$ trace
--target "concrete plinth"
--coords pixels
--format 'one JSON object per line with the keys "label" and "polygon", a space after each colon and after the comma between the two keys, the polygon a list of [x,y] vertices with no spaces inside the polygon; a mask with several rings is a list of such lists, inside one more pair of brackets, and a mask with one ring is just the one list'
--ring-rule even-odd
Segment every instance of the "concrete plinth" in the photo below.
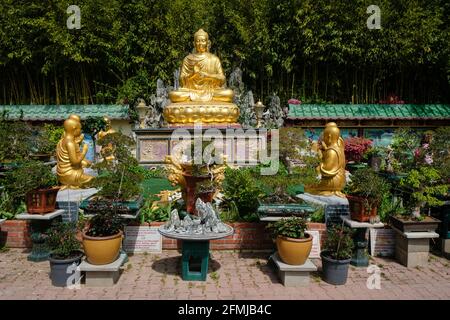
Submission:
{"label": "concrete plinth", "polygon": [[113,286],[118,280],[120,276],[120,268],[126,260],[127,256],[125,253],[121,253],[118,259],[110,264],[104,265],[93,265],[87,262],[86,260],[81,263],[79,267],[81,271],[85,273],[85,283],[87,287],[106,287]]}
{"label": "concrete plinth", "polygon": [[397,229],[393,229],[396,231],[396,244],[395,255],[398,262],[405,266],[410,268],[420,266],[426,266],[428,262],[430,246],[430,239],[439,237],[438,233],[432,232],[409,232],[403,233]]}
{"label": "concrete plinth", "polygon": [[97,193],[99,191],[93,187],[88,189],[66,189],[58,192],[57,197],[57,208],[64,210],[63,217],[63,221],[67,222],[78,221],[78,214],[80,203],[85,199]]}
{"label": "concrete plinth", "polygon": [[283,285],[287,287],[307,286],[310,282],[310,272],[318,271],[316,267],[309,258],[303,265],[289,265],[282,262],[277,252],[270,257],[270,258],[274,263],[278,270],[278,275]]}
{"label": "concrete plinth", "polygon": [[335,224],[342,224],[341,216],[350,216],[349,208],[349,204],[348,199],[335,196],[327,196],[315,195],[307,193],[296,195],[309,204],[313,206],[320,206],[324,208],[325,220],[327,227],[329,227]]}

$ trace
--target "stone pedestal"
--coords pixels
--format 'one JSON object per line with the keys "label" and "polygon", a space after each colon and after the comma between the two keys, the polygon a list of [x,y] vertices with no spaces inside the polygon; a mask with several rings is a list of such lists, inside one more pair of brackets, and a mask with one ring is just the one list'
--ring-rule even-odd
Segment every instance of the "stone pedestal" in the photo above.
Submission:
{"label": "stone pedestal", "polygon": [[439,237],[438,233],[432,232],[406,232],[404,233],[397,229],[393,229],[396,231],[396,249],[395,255],[398,262],[407,267],[426,266],[428,262],[429,253],[430,247],[430,239]]}
{"label": "stone pedestal", "polygon": [[310,282],[310,273],[317,271],[317,267],[316,267],[309,258],[303,265],[289,265],[282,262],[277,252],[270,257],[270,258],[276,266],[280,280],[284,286],[289,287],[307,286]]}
{"label": "stone pedestal", "polygon": [[350,216],[341,216],[342,221],[351,228],[356,230],[354,237],[354,242],[355,246],[353,255],[350,263],[355,266],[360,267],[365,267],[369,264],[367,248],[368,244],[366,237],[367,229],[374,228],[383,228],[384,224],[380,222],[374,224],[362,222],[351,220]]}
{"label": "stone pedestal", "polygon": [[87,262],[86,260],[81,263],[79,267],[80,271],[85,273],[85,283],[87,287],[106,287],[113,286],[118,280],[120,276],[120,268],[124,263],[126,259],[127,255],[125,253],[121,253],[118,259],[110,264],[102,265],[93,265]]}
{"label": "stone pedestal", "polygon": [[325,213],[325,222],[328,228],[334,224],[342,224],[341,216],[350,216],[349,207],[349,203],[347,199],[336,196],[327,196],[315,195],[307,193],[296,195],[306,202],[314,206],[323,206]]}
{"label": "stone pedestal", "polygon": [[42,215],[40,214],[35,214],[23,213],[16,216],[16,219],[23,220],[31,220],[31,239],[33,243],[32,251],[27,258],[30,261],[38,262],[47,260],[50,254],[50,252],[45,243],[45,238],[44,234],[50,226],[52,220],[56,218],[60,218],[64,211],[60,209],[53,212]]}
{"label": "stone pedestal", "polygon": [[64,209],[63,217],[63,221],[71,222],[74,221],[78,221],[78,213],[81,202],[85,199],[97,193],[99,191],[93,187],[88,189],[66,189],[58,192],[57,197],[57,209]]}

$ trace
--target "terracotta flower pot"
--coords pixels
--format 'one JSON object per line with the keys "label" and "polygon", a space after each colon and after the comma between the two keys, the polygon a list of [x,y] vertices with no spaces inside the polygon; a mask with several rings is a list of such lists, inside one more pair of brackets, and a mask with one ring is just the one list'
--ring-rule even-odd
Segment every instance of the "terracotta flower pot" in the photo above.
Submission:
{"label": "terracotta flower pot", "polygon": [[312,235],[306,234],[304,235],[308,237],[304,239],[296,239],[287,237],[279,236],[277,237],[276,242],[279,256],[284,263],[291,265],[301,265],[305,263],[310,254],[312,247],[312,239],[313,241]]}
{"label": "terracotta flower pot", "polygon": [[347,195],[347,198],[349,202],[349,207],[351,219],[356,221],[363,222],[370,222],[371,218],[375,218],[377,215],[377,206],[373,206],[370,211],[370,212],[366,210],[365,205],[364,206],[365,199],[360,197],[355,196]]}
{"label": "terracotta flower pot", "polygon": [[33,214],[43,214],[55,211],[57,194],[59,190],[59,187],[53,187],[55,188],[44,189],[40,189],[31,191],[26,194],[26,202],[27,212]]}
{"label": "terracotta flower pot", "polygon": [[123,235],[122,231],[114,235],[106,237],[95,237],[89,236],[83,231],[83,245],[87,261],[92,264],[97,265],[101,265],[108,264],[114,262],[118,258],[120,251]]}

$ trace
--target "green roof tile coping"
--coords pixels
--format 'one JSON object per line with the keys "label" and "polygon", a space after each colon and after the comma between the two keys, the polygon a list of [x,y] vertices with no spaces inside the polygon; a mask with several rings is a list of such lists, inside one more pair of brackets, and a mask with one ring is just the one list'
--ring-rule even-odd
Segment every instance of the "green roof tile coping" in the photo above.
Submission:
{"label": "green roof tile coping", "polygon": [[411,104],[326,104],[289,104],[289,110],[288,119],[312,119],[316,120],[323,119],[450,119],[450,105],[446,104],[423,104],[419,105]]}
{"label": "green roof tile coping", "polygon": [[98,105],[0,105],[0,114],[6,110],[8,114],[8,118],[14,120],[19,120],[23,111],[23,120],[30,121],[58,121],[67,119],[70,114],[77,114],[83,119],[90,117],[106,116],[112,120],[129,120],[129,105],[102,105],[96,104]]}

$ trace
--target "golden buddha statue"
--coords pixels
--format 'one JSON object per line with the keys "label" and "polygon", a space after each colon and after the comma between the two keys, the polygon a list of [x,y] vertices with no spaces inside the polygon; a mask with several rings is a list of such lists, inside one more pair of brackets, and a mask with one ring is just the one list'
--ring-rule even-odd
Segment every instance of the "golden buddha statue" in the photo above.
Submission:
{"label": "golden buddha statue", "polygon": [[334,195],[345,198],[345,194],[341,192],[345,185],[346,180],[345,169],[345,164],[344,141],[340,135],[340,131],[335,122],[330,122],[326,124],[323,134],[323,139],[321,148],[319,148],[319,155],[321,158],[321,162],[317,169],[318,173],[321,174],[321,181],[316,185],[306,187],[305,191],[313,194],[330,196]]}
{"label": "golden buddha statue", "polygon": [[80,144],[83,140],[83,136],[81,133],[81,124],[78,116],[72,114],[64,123],[64,134],[62,138],[58,143],[56,152],[57,158],[57,174],[59,182],[63,185],[62,190],[67,188],[72,189],[77,189],[87,184],[93,177],[84,173],[83,168],[92,165],[89,161],[85,159],[85,156],[88,151],[88,145],[84,143],[82,151],[80,151]]}
{"label": "golden buddha statue", "polygon": [[234,94],[233,90],[225,88],[226,81],[219,58],[209,52],[210,42],[208,35],[202,28],[194,34],[194,45],[195,49],[193,53],[184,58],[181,68],[180,77],[181,88],[177,90],[169,92],[169,98],[172,103],[164,108],[164,117],[168,123],[177,123],[182,124],[198,122],[215,123],[236,123],[239,116],[239,109],[236,105],[232,103]]}
{"label": "golden buddha statue", "polygon": [[[114,147],[110,142],[107,146],[102,146],[100,153],[105,161],[112,161],[115,159],[114,154]],[[104,132],[103,130],[98,133],[98,139],[100,140],[104,137],[109,134],[116,133],[116,131],[112,128],[110,119],[106,117],[104,117],[104,119],[106,123],[106,129]]]}

